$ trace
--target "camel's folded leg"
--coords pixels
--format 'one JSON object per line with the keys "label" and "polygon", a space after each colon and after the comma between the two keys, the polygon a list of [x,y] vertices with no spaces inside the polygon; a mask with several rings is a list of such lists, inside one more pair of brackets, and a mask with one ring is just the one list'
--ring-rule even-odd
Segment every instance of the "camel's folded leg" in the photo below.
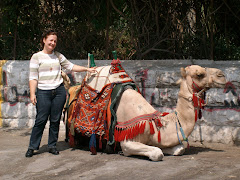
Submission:
{"label": "camel's folded leg", "polygon": [[135,155],[146,156],[153,161],[158,161],[162,160],[163,156],[164,156],[161,149],[157,147],[151,146],[146,145],[139,142],[128,141],[125,140],[120,143],[123,153],[126,156]]}
{"label": "camel's folded leg", "polygon": [[184,145],[180,145],[182,144],[169,148],[166,148],[162,149],[163,153],[165,154],[179,156],[179,155],[183,155],[183,154],[185,151]]}

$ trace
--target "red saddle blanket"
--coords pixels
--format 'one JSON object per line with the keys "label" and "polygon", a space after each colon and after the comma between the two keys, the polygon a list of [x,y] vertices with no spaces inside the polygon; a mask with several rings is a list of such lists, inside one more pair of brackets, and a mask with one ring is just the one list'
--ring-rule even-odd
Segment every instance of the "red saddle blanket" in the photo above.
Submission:
{"label": "red saddle blanket", "polygon": [[110,100],[112,89],[113,91],[113,85],[111,84],[107,85],[103,88],[101,92],[99,92],[93,89],[85,83],[84,84],[78,94],[77,102],[76,103],[73,111],[72,122],[74,122],[74,128],[76,132],[80,133],[89,137],[93,134],[97,135],[102,138],[108,138],[107,125],[107,108]]}

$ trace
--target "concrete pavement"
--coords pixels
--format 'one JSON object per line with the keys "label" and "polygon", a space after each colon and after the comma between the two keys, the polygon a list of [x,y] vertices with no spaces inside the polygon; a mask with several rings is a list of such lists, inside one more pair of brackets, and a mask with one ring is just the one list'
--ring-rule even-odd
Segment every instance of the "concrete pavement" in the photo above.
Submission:
{"label": "concrete pavement", "polygon": [[0,129],[0,179],[3,180],[51,180],[79,179],[84,180],[90,180],[95,179],[100,180],[113,179],[117,180],[124,179],[134,180],[145,179],[153,180],[182,179],[232,179],[240,179],[240,147],[220,144],[206,144],[202,145],[194,142],[190,142],[190,149],[187,149],[184,155],[176,157],[172,156],[165,156],[161,162],[153,162],[143,157],[127,157],[117,154],[111,154],[99,153],[93,156],[89,151],[82,149],[73,149],[64,141],[65,137],[65,131],[62,123],[59,137],[59,141],[57,146],[60,151],[60,155],[56,156],[47,152],[47,143],[48,129],[45,129],[40,150],[31,158],[25,158],[25,153],[28,146],[31,129]]}

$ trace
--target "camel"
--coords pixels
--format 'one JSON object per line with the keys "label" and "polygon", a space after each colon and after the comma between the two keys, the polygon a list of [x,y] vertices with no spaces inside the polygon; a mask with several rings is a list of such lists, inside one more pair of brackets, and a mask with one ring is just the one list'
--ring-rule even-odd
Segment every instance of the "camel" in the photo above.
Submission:
{"label": "camel", "polygon": [[[155,110],[139,92],[130,88],[126,89],[122,94],[116,105],[116,112],[117,122],[114,128],[114,137],[116,142],[119,142],[124,156],[130,156],[135,155],[148,157],[151,161],[158,161],[162,160],[165,154],[177,156],[182,155],[185,151],[184,141],[188,142],[188,138],[194,128],[197,119],[201,114],[201,110],[204,106],[204,92],[211,88],[220,88],[224,87],[226,80],[224,74],[221,70],[214,68],[206,68],[196,65],[192,65],[181,69],[181,79],[177,82],[180,86],[176,109],[171,113],[161,113]],[[69,117],[71,120],[72,109]]]}

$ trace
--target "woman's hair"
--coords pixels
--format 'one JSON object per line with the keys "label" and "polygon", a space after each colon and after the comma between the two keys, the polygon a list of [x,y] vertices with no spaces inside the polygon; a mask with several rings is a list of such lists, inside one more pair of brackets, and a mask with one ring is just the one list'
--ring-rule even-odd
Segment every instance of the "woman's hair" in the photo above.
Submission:
{"label": "woman's hair", "polygon": [[41,39],[41,41],[40,42],[43,49],[44,45],[43,39],[45,38],[45,39],[50,35],[56,35],[57,37],[57,32],[53,30],[49,30],[45,32],[44,32]]}

